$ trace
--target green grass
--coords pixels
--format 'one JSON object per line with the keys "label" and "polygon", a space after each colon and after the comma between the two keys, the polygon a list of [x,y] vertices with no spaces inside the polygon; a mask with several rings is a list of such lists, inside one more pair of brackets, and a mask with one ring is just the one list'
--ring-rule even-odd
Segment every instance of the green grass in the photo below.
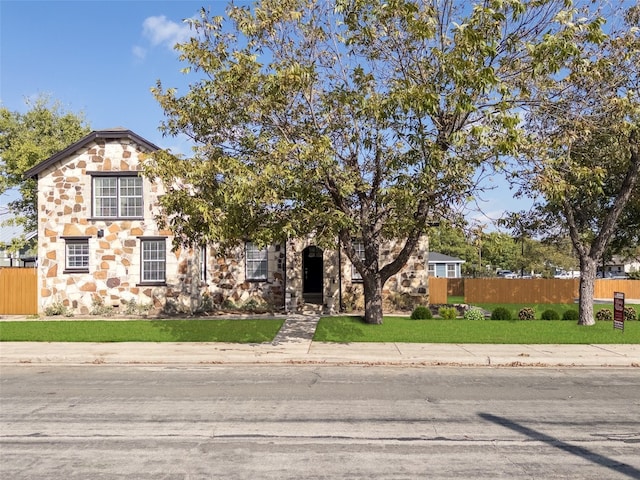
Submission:
{"label": "green grass", "polygon": [[167,320],[93,321],[74,320],[64,321],[0,321],[0,341],[74,342],[212,342],[257,343],[272,341],[283,324],[282,319],[241,319],[237,320]]}
{"label": "green grass", "polygon": [[451,320],[412,320],[406,317],[385,317],[382,325],[370,325],[365,323],[361,317],[355,316],[321,317],[313,341],[334,342],[396,342],[419,343],[482,343],[507,344],[640,344],[640,321],[625,322],[625,331],[613,330],[613,322],[599,322],[594,326],[586,327],[577,325],[575,321],[516,321],[469,321],[461,319]]}

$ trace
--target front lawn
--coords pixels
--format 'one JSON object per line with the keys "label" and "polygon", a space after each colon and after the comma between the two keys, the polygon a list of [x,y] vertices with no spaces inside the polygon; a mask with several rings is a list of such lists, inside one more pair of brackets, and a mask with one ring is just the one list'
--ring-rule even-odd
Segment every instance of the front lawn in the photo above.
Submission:
{"label": "front lawn", "polygon": [[0,321],[0,341],[72,342],[211,342],[256,343],[273,341],[283,323],[283,319],[191,320],[137,320],[115,321],[92,320],[44,321]]}
{"label": "front lawn", "polygon": [[326,342],[385,342],[428,343],[475,343],[500,344],[640,344],[640,321],[625,322],[625,331],[613,330],[613,322],[600,322],[590,327],[578,326],[575,321],[543,321],[539,320],[527,321],[493,321],[489,320],[477,321],[459,319],[453,320],[412,320],[406,317],[385,317],[382,325],[367,325],[360,316],[321,317],[313,341]]}

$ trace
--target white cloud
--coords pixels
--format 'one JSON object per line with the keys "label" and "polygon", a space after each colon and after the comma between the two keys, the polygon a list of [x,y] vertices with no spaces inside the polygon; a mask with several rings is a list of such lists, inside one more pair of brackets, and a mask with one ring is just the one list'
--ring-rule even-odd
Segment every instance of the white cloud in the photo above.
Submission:
{"label": "white cloud", "polygon": [[148,39],[153,46],[157,46],[162,45],[172,50],[176,43],[180,43],[184,42],[190,38],[192,33],[188,24],[182,23],[177,23],[168,19],[163,15],[159,16],[152,16],[145,19],[143,23],[143,36]]}
{"label": "white cloud", "polygon": [[135,57],[141,60],[145,58],[147,52],[146,48],[136,45],[132,47],[132,52]]}

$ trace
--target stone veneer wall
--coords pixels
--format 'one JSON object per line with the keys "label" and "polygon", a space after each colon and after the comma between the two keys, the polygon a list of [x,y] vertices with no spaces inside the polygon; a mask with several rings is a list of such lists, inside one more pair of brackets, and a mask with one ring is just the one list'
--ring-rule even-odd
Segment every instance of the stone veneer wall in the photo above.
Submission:
{"label": "stone veneer wall", "polygon": [[[153,303],[157,307],[161,305],[165,292],[163,287],[140,286],[140,236],[170,236],[170,232],[158,230],[154,218],[158,196],[162,191],[160,185],[143,180],[144,203],[144,218],[132,220],[92,220],[92,177],[86,172],[97,171],[118,171],[127,172],[139,170],[142,157],[146,152],[136,144],[125,139],[115,141],[98,139],[95,143],[84,148],[52,166],[49,170],[39,175],[38,186],[38,248],[40,288],[39,295],[39,306],[42,311],[51,305],[59,303],[80,313],[89,313],[93,305],[101,303],[119,308],[122,300],[129,301],[134,299],[141,304]],[[65,273],[65,237],[89,237],[89,273]],[[167,241],[167,272],[176,272],[179,253],[171,253],[170,237]],[[98,238],[98,230],[103,230],[105,236]]]}
{"label": "stone veneer wall", "polygon": [[[313,244],[313,237],[288,241],[284,244],[270,247],[268,251],[268,281],[260,282],[247,280],[244,264],[244,246],[239,247],[229,255],[220,256],[213,247],[206,250],[206,275],[203,279],[199,250],[173,249],[171,232],[158,230],[154,217],[158,214],[157,199],[164,192],[161,186],[143,177],[144,210],[142,219],[122,220],[92,219],[92,177],[87,172],[139,171],[146,150],[129,140],[99,140],[54,165],[38,177],[39,247],[39,306],[41,311],[55,304],[61,304],[81,314],[90,314],[96,305],[105,305],[124,311],[124,303],[133,301],[141,305],[152,305],[155,310],[195,311],[202,307],[207,292],[213,304],[241,306],[252,300],[294,310],[302,307],[302,251]],[[324,266],[324,311],[339,312],[340,291],[339,272],[341,268],[343,304],[349,302],[356,309],[363,304],[362,284],[352,281],[351,265],[346,255],[339,255],[336,250],[325,249],[323,254]],[[428,296],[427,262],[428,242],[424,236],[415,254],[401,272],[387,281],[383,294],[387,299],[400,295],[411,298],[414,303],[425,303]],[[141,285],[140,237],[166,237],[166,286]],[[65,273],[65,237],[88,237],[89,251],[89,273]],[[390,242],[381,253],[383,264],[402,247],[401,242]],[[97,236],[100,229],[105,233],[102,237]]]}
{"label": "stone veneer wall", "polygon": [[[409,259],[406,264],[399,272],[388,279],[383,288],[383,308],[385,312],[389,312],[412,309],[415,305],[426,305],[429,299],[428,290],[428,237],[424,234],[420,239],[414,253]],[[364,310],[364,293],[362,281],[352,280],[352,266],[346,255],[342,255],[343,273],[343,304],[346,310]],[[381,250],[380,264],[385,265],[398,255],[405,242],[395,240],[386,242]]]}
{"label": "stone veneer wall", "polygon": [[278,244],[267,248],[267,281],[247,280],[244,260],[245,256],[244,246],[240,246],[226,255],[222,255],[213,248],[208,249],[207,255],[206,290],[211,296],[214,305],[225,305],[241,307],[251,301],[279,308],[284,305],[284,279],[285,257],[283,245]]}
{"label": "stone veneer wall", "polygon": [[[402,270],[385,282],[383,294],[385,311],[393,311],[402,308],[411,308],[416,305],[428,303],[428,238],[425,234],[420,240],[414,253]],[[323,309],[326,313],[337,313],[341,310],[340,301],[342,295],[342,305],[347,311],[364,310],[364,295],[362,281],[352,280],[352,265],[345,253],[339,255],[337,250],[323,249],[324,270]],[[315,244],[312,236],[305,239],[288,240],[286,252],[287,264],[285,301],[289,310],[301,309],[303,302],[302,259],[304,249]],[[381,264],[386,264],[399,253],[404,243],[400,241],[391,241],[386,243],[381,252]]]}

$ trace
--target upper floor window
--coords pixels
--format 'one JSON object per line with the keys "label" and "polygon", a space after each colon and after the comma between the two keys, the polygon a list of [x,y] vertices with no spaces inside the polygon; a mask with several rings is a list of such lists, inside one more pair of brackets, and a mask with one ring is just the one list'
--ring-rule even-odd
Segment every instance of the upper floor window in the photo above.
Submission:
{"label": "upper floor window", "polygon": [[142,178],[138,176],[126,175],[128,176],[93,176],[93,201],[94,209],[93,216],[101,218],[138,218],[143,216],[143,197]]}
{"label": "upper floor window", "polygon": [[246,280],[267,281],[268,263],[267,248],[260,248],[255,244],[251,242],[246,242],[245,247],[245,256]]}

